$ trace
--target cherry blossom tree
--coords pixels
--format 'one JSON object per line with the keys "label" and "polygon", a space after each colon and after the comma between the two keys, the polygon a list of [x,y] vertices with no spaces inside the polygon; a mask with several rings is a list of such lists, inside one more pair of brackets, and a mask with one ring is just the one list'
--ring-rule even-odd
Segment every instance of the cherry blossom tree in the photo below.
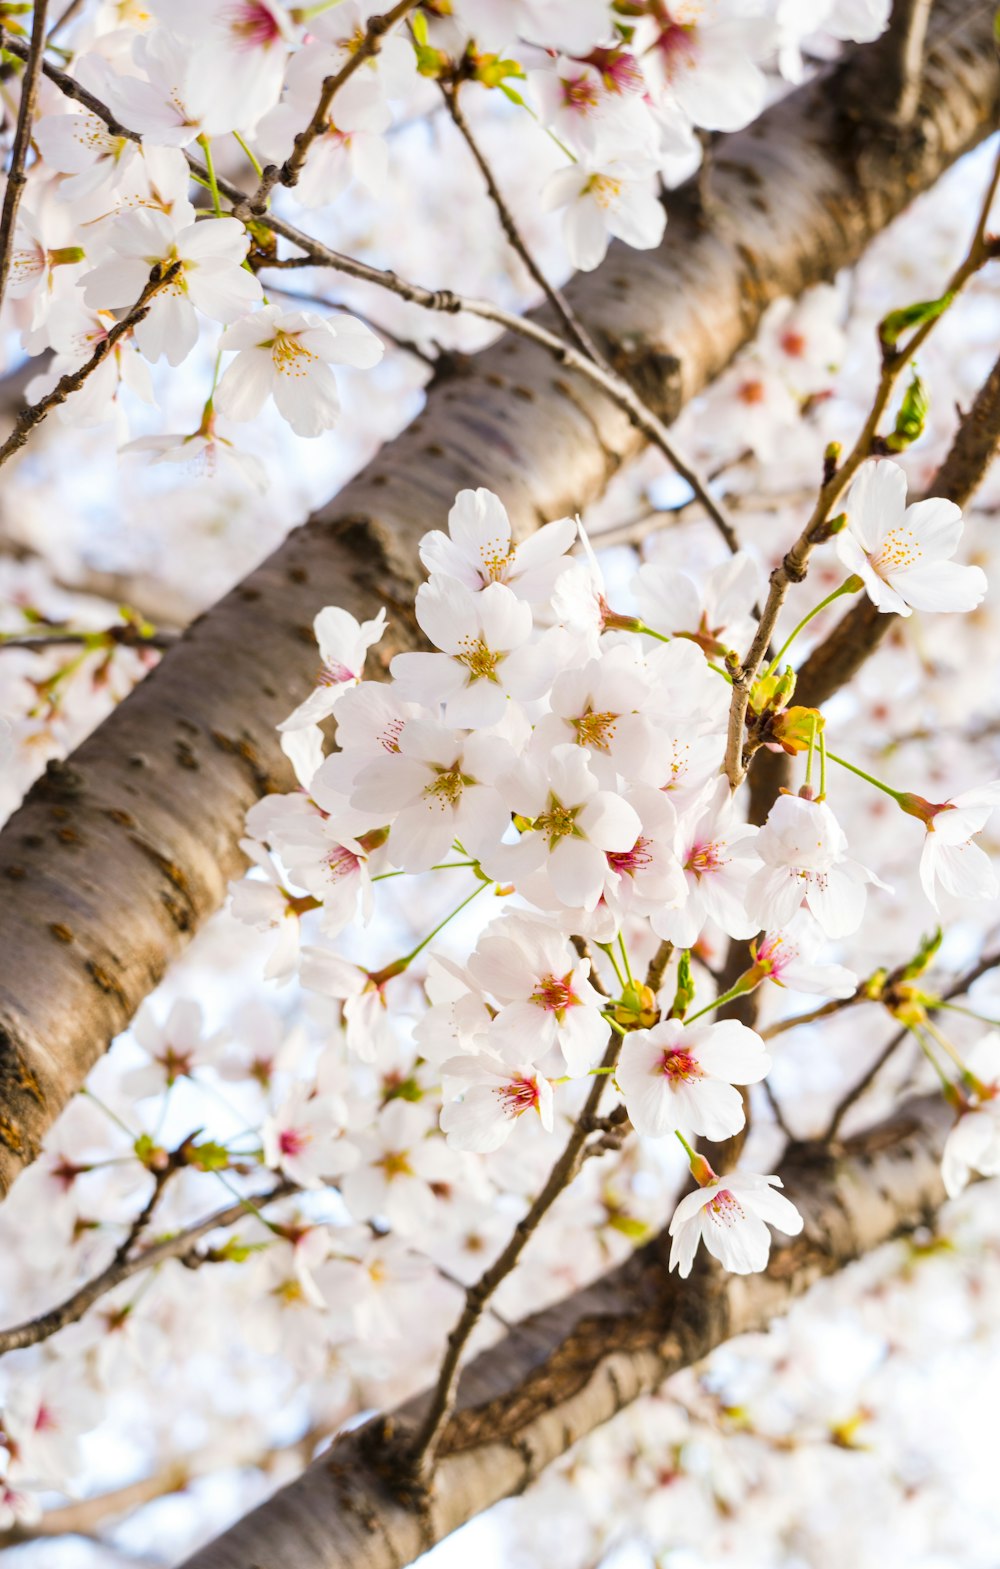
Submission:
{"label": "cherry blossom tree", "polygon": [[[40,0],[0,6],[6,156],[0,246],[6,436],[0,442],[0,1247],[0,1543],[38,1564],[183,1562],[192,1569],[400,1569],[428,1550],[532,1565],[885,1562],[987,1564],[998,1525],[981,1462],[1000,1343],[988,1310],[1000,1249],[988,1181],[1000,1173],[994,556],[1000,409],[995,30],[989,7],[961,0],[223,0]],[[843,1471],[858,1517],[830,1507]]]}

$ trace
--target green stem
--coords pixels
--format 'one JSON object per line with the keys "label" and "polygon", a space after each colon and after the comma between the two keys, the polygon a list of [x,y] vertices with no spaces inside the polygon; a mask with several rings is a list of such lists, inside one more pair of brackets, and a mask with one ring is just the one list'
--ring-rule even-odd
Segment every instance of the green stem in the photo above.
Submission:
{"label": "green stem", "polygon": [[825,740],[824,728],[820,728],[819,733],[820,763],[820,783],[819,800],[825,800],[826,794],[826,774],[827,752]]}
{"label": "green stem", "polygon": [[810,790],[811,784],[814,754],[817,738],[816,714],[814,713],[812,719],[805,778],[805,789]]}
{"label": "green stem", "polygon": [[[469,860],[458,862],[436,864],[428,869],[433,871],[457,869],[474,867],[480,864],[474,860]],[[403,871],[393,871],[391,872],[377,875],[371,879],[372,882],[389,879],[410,874]]]}
{"label": "green stem", "polygon": [[222,217],[221,199],[212,155],[210,138],[203,134],[196,138],[204,153],[209,186],[212,196],[214,212],[216,217]]}
{"label": "green stem", "polygon": [[719,996],[696,1013],[687,1017],[683,1022],[686,1026],[691,1024],[706,1014],[723,1006],[741,996],[746,995],[757,988],[761,980],[757,980],[752,984],[743,984],[739,981],[730,989]]}
{"label": "green stem", "polygon": [[611,944],[598,943],[597,946],[605,953],[611,964],[616,976],[620,989],[624,991],[627,983],[616,960]]}
{"label": "green stem", "polygon": [[401,973],[428,945],[443,929],[452,920],[488,887],[493,887],[492,883],[481,882],[478,886],[437,925],[418,945],[399,962],[397,973]]}
{"label": "green stem", "polygon": [[792,643],[806,626],[827,607],[843,595],[856,593],[863,585],[858,577],[852,576],[817,604],[799,621],[781,647],[764,674],[763,679],[766,679],[774,673]]}
{"label": "green stem", "polygon": [[907,1026],[916,1039],[921,1049],[936,1072],[945,1091],[949,1096],[953,1091],[953,1085],[942,1068],[930,1046],[915,1025]]}
{"label": "green stem", "polygon": [[895,800],[898,804],[902,804],[902,798],[906,792],[897,791],[872,775],[827,749],[824,754],[830,760],[861,778]]}
{"label": "green stem", "polygon": [[233,135],[245,155],[252,166],[259,181],[263,175],[263,168],[256,156],[246,142],[238,132],[233,131]]}
{"label": "green stem", "polygon": [[941,1009],[955,1012],[966,1017],[972,1018],[995,1028],[1000,1028],[1000,1019],[985,1016],[971,1009],[938,998],[933,1005],[935,1009]]}
{"label": "green stem", "polygon": [[629,985],[634,987],[633,977],[623,933],[619,931],[618,940],[620,951]]}
{"label": "green stem", "polygon": [[79,1093],[92,1102],[113,1122],[127,1135],[130,1141],[134,1144],[138,1136],[125,1122],[122,1118],[88,1088],[84,1086]]}

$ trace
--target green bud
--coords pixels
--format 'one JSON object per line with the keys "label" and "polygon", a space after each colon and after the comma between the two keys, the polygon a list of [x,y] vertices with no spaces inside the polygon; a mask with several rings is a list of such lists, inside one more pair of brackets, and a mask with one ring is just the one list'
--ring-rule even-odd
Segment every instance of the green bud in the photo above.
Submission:
{"label": "green bud", "polygon": [[894,432],[887,438],[886,445],[895,452],[903,451],[922,436],[929,408],[929,399],[920,377],[914,372],[897,413]]}
{"label": "green bud", "polygon": [[954,297],[954,293],[950,291],[938,299],[918,302],[889,313],[879,325],[879,339],[884,348],[894,348],[902,334],[912,329],[917,329],[937,319],[950,305]]}

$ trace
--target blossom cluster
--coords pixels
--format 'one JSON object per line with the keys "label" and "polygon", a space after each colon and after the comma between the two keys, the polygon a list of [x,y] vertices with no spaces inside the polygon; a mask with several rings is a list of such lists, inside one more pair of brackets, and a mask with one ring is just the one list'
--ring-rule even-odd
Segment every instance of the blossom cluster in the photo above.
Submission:
{"label": "blossom cluster", "polygon": [[[324,944],[299,946],[302,916],[316,909],[322,936],[333,939],[372,914],[376,881],[395,876],[458,871],[474,884],[459,910],[489,888],[506,902],[464,963],[432,953],[427,981],[429,1007],[412,1032],[417,1064],[440,1075],[446,1149],[484,1156],[501,1148],[527,1112],[551,1132],[562,1086],[611,1073],[629,1124],[641,1138],[728,1139],[745,1127],[743,1087],[763,1080],[771,1063],[761,1037],[735,1019],[705,1019],[722,1002],[769,982],[832,998],[852,997],[860,982],[825,950],[860,929],[874,873],[855,858],[830,802],[811,788],[779,796],[762,828],[748,824],[723,772],[733,653],[747,643],[760,586],[753,558],[739,553],[699,583],[660,564],[641,566],[633,587],[639,616],[612,612],[595,557],[570,555],[579,528],[566,518],[517,543],[500,498],[485,490],[460,492],[443,531],[426,534],[419,553],[429,576],[416,595],[416,622],[433,651],[396,653],[386,683],[363,679],[366,655],[386,633],[385,613],[361,624],[344,608],[326,608],[315,620],[322,665],[316,688],[280,727],[301,788],[266,798],[249,812],[246,848],[259,872],[233,889],[236,917],[277,935],[267,972],[342,1002],[348,1053],[371,1065],[391,1046],[392,988],[416,954],[371,972]],[[937,500],[905,508],[905,478],[893,462],[866,463],[850,491],[837,553],[880,607],[887,591],[935,609],[969,609],[985,588],[981,571],[950,562],[961,527],[959,510]],[[314,1097],[298,1086],[264,1140],[270,1163],[306,1185],[347,1170],[338,1183],[356,1220],[393,1210],[392,1179],[421,1173],[437,1141],[359,1158],[344,1107],[332,1105],[322,1085]],[[688,1272],[699,1235],[735,1271],[764,1267],[770,1220],[793,1232],[799,1219],[768,1179],[747,1172],[722,1179],[692,1154],[702,1193],[683,1198],[675,1216],[674,1262]],[[1000,797],[996,783],[939,806],[900,795],[899,806],[925,823],[922,872],[926,887],[989,897],[997,887],[987,856],[971,841]],[[698,950],[710,929],[753,945],[732,992],[692,1014],[679,982],[673,1005],[635,978],[629,954],[662,944],[665,956]],[[611,997],[592,966],[591,945],[608,955],[621,993]],[[337,748],[326,757],[321,720],[333,717]]]}
{"label": "blossom cluster", "polygon": [[[157,361],[176,369],[206,336],[217,351],[216,370],[192,430],[134,437],[127,449],[155,461],[183,461],[211,474],[227,464],[260,483],[260,464],[216,424],[253,420],[270,397],[295,434],[314,437],[337,422],[341,402],[332,366],[371,370],[383,354],[380,338],[355,316],[270,304],[259,276],[274,258],[260,222],[220,189],[215,168],[234,169],[252,190],[264,164],[281,165],[312,121],[325,89],[363,48],[380,0],[287,8],[280,0],[165,0],[148,6],[102,5],[75,26],[68,72],[85,97],[80,102],[43,77],[27,188],[15,231],[6,306],[29,356],[51,350],[53,359],[29,389],[36,398],[89,363],[123,312],[136,305],[155,267],[170,277],[148,300],[144,317],[119,338],[61,410],[61,417],[87,427],[114,419],[123,430],[161,395]],[[658,244],[667,220],[659,189],[688,175],[702,154],[698,136],[745,126],[765,107],[770,69],[796,81],[805,39],[868,41],[886,25],[889,0],[681,0],[668,6],[661,0],[502,0],[461,0],[443,9],[431,7],[391,31],[342,83],[314,131],[294,183],[294,200],[308,209],[331,207],[349,187],[378,200],[387,191],[393,126],[409,112],[423,112],[428,77],[449,81],[463,75],[509,98],[511,113],[531,112],[538,138],[547,134],[563,162],[537,192],[538,207],[563,211],[569,260],[580,269],[598,265],[613,235],[639,248]]]}

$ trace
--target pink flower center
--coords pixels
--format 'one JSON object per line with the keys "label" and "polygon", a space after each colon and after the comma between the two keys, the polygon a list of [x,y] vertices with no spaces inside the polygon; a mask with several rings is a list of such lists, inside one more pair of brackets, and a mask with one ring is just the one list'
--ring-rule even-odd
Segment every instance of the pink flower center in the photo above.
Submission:
{"label": "pink flower center", "polygon": [[746,1212],[730,1190],[722,1190],[705,1205],[705,1210],[710,1219],[718,1225],[727,1228],[732,1228],[746,1218]]}
{"label": "pink flower center", "polygon": [[541,978],[535,991],[529,1000],[544,1010],[560,1016],[568,1007],[579,1004],[579,1000],[574,993],[571,985],[572,971],[560,978],[550,974]]}
{"label": "pink flower center", "polygon": [[700,878],[703,874],[718,871],[724,863],[721,858],[719,845],[714,842],[699,842],[692,846],[684,869],[690,871]]}
{"label": "pink flower center", "polygon": [[641,93],[645,86],[641,68],[634,55],[627,51],[605,49],[594,50],[587,58],[587,63],[592,65],[600,74],[606,89],[616,94]]}
{"label": "pink flower center", "polygon": [[691,1053],[682,1049],[665,1049],[657,1069],[672,1083],[689,1083],[704,1077],[704,1073]]}
{"label": "pink flower center", "polygon": [[780,343],[784,352],[791,357],[801,357],[804,353],[806,346],[806,338],[802,333],[789,329],[780,337]]}
{"label": "pink flower center", "polygon": [[356,679],[356,674],[345,665],[337,661],[332,661],[324,664],[316,678],[318,687],[327,687],[342,684]]}
{"label": "pink flower center", "polygon": [[631,850],[623,852],[606,852],[606,858],[610,867],[613,871],[633,877],[639,871],[645,870],[653,864],[654,857],[649,847],[651,841],[641,836]]}
{"label": "pink flower center", "polygon": [[572,78],[563,78],[562,83],[563,102],[566,108],[584,115],[591,113],[598,107],[599,97],[596,84],[592,78],[584,75]]}
{"label": "pink flower center", "polygon": [[682,24],[669,20],[653,46],[659,53],[664,70],[669,80],[681,68],[692,66],[697,56],[697,48],[691,24]]}
{"label": "pink flower center", "polygon": [[380,733],[378,739],[384,750],[391,753],[400,753],[399,740],[404,728],[405,723],[404,719],[394,719],[389,721]]}
{"label": "pink flower center", "polygon": [[53,1432],[59,1430],[59,1423],[54,1413],[42,1402],[37,1409],[34,1425],[35,1432]]}
{"label": "pink flower center", "polygon": [[355,875],[358,871],[361,864],[360,858],[344,846],[338,845],[333,847],[325,857],[325,863],[333,881],[343,878]]}
{"label": "pink flower center", "polygon": [[495,1092],[500,1101],[503,1114],[513,1120],[532,1108],[538,1110],[540,1095],[537,1079],[518,1077],[499,1087]]}
{"label": "pink flower center", "polygon": [[310,1141],[310,1135],[306,1130],[297,1128],[282,1129],[278,1137],[278,1145],[281,1156],[295,1158],[302,1154],[308,1146]]}
{"label": "pink flower center", "polygon": [[240,47],[246,49],[268,46],[281,38],[281,32],[277,20],[268,8],[258,0],[237,0],[225,13],[226,25]]}

